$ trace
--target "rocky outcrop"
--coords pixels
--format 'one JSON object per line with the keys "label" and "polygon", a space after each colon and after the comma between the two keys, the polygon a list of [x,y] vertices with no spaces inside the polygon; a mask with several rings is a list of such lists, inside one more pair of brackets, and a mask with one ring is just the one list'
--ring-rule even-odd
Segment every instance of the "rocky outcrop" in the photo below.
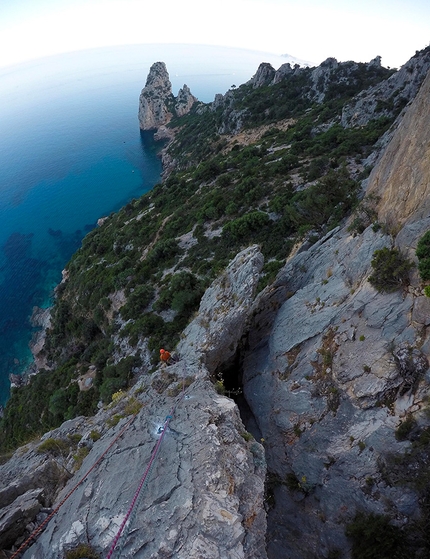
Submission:
{"label": "rocky outcrop", "polygon": [[58,488],[64,483],[65,473],[54,459],[48,459],[44,456],[38,455],[28,448],[26,452],[18,451],[8,463],[1,467],[0,498],[0,549],[9,549],[15,542],[19,541],[47,517],[46,507],[50,507]]}
{"label": "rocky outcrop", "polygon": [[280,82],[285,79],[286,76],[290,75],[294,71],[289,62],[281,65],[275,73],[275,74],[272,81],[273,84],[276,84]]}
{"label": "rocky outcrop", "polygon": [[265,85],[269,85],[273,80],[276,73],[274,69],[270,63],[261,63],[256,73],[247,83],[248,84],[255,88],[261,87]]}
{"label": "rocky outcrop", "polygon": [[1,549],[10,547],[22,533],[27,525],[34,519],[35,519],[41,508],[40,499],[43,493],[43,487],[35,490],[27,492],[16,499],[13,504],[13,508],[8,508],[6,512],[3,512],[0,518],[0,547]]}
{"label": "rocky outcrop", "polygon": [[174,102],[174,98],[172,92],[172,87],[165,63],[161,62],[156,62],[151,67],[146,82],[145,86],[140,95],[139,102],[139,111],[138,116],[141,130],[148,130],[155,129],[169,122],[173,116],[172,110]]}
{"label": "rocky outcrop", "polygon": [[339,67],[338,61],[333,57],[328,58],[312,71],[311,77],[312,81],[312,88],[313,94],[318,102],[322,102],[324,99],[326,90],[329,83],[332,77],[333,72]]}
{"label": "rocky outcrop", "polygon": [[176,98],[175,103],[175,112],[177,116],[182,116],[189,113],[194,104],[198,101],[196,97],[193,96],[188,86],[184,84],[183,88],[180,89]]}
{"label": "rocky outcrop", "polygon": [[[150,477],[144,488],[123,552],[125,556],[147,558],[159,556],[181,558],[206,558],[247,557],[265,558],[265,517],[263,503],[265,466],[263,449],[256,441],[248,442],[241,436],[244,429],[234,403],[215,392],[210,382],[203,379],[202,371],[180,363],[136,385],[135,397],[144,406],[135,420],[100,464],[64,504],[35,544],[23,555],[27,559],[56,559],[80,543],[90,543],[93,549],[106,555],[111,546],[115,535],[126,514],[160,436],[160,429],[169,413],[172,417]],[[85,429],[97,429],[103,435],[93,445],[80,470],[82,476],[110,444],[129,418],[121,420],[116,427],[108,429],[108,411],[102,411]],[[64,489],[57,499],[62,499],[76,483],[79,473]],[[184,380],[190,385],[182,397],[182,379],[185,374]],[[112,413],[121,414],[121,407],[117,408]],[[195,376],[202,379],[193,382]]]}
{"label": "rocky outcrop", "polygon": [[263,264],[263,257],[257,246],[253,246],[239,253],[226,270],[206,291],[201,301],[197,319],[191,322],[184,332],[184,337],[178,346],[178,352],[191,362],[203,362],[208,370],[212,373],[223,363],[234,355],[238,343],[243,333],[249,310],[255,296],[255,291]]}
{"label": "rocky outcrop", "polygon": [[35,369],[38,371],[43,368],[48,370],[50,367],[47,361],[45,351],[44,353],[44,348],[46,337],[46,330],[50,327],[51,321],[51,309],[47,308],[43,309],[38,307],[34,307],[31,319],[31,324],[36,330],[33,334],[30,344],[30,349],[33,355]]}
{"label": "rocky outcrop", "polygon": [[184,85],[175,98],[172,92],[172,85],[170,81],[166,66],[164,62],[156,62],[151,67],[147,79],[146,84],[140,95],[139,102],[139,108],[138,117],[141,130],[154,130],[169,123],[173,116],[182,116],[190,111],[192,107],[197,100],[191,93],[188,87]]}
{"label": "rocky outcrop", "polygon": [[[388,452],[403,453],[404,444],[395,439],[395,430],[408,413],[416,413],[421,409],[430,384],[427,375],[430,337],[422,338],[422,326],[411,322],[414,296],[400,291],[392,294],[377,293],[367,281],[373,251],[390,244],[390,239],[368,228],[361,236],[352,237],[345,228],[334,231],[310,248],[294,256],[273,285],[260,295],[255,304],[254,319],[241,356],[244,392],[264,441],[267,462],[272,482],[274,505],[268,516],[268,557],[323,558],[338,550],[345,551],[350,547],[345,535],[345,526],[360,509],[384,515],[388,511],[402,522],[408,522],[418,511],[418,495],[411,490],[391,486],[384,480],[379,467],[381,458]],[[425,426],[429,421],[423,416]]]}
{"label": "rocky outcrop", "polygon": [[[386,80],[362,92],[354,98],[354,100],[343,108],[341,122],[344,127],[363,126],[373,119],[386,116],[390,117],[397,113],[412,100],[414,99],[422,83],[430,68],[430,48],[429,47],[419,52],[395,73]],[[368,64],[376,63],[378,57]]]}

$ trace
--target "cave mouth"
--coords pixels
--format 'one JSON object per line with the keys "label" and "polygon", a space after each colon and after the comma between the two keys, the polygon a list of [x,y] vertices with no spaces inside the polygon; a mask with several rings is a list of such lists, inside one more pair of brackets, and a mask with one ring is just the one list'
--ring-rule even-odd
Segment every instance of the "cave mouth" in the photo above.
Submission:
{"label": "cave mouth", "polygon": [[239,349],[233,356],[219,366],[215,372],[215,378],[223,383],[225,395],[233,399],[238,407],[241,418],[246,430],[253,435],[256,440],[261,440],[262,435],[257,422],[244,394],[243,377],[243,362]]}

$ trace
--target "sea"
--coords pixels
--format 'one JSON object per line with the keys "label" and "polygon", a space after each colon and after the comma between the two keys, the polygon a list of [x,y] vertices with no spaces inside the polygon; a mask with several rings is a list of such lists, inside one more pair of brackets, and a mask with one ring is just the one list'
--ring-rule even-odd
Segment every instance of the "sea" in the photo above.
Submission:
{"label": "sea", "polygon": [[4,405],[10,394],[10,373],[21,375],[32,362],[29,343],[34,332],[30,319],[35,307],[46,308],[52,305],[55,287],[61,280],[61,273],[73,253],[80,247],[83,237],[96,226],[98,218],[108,215],[149,190],[160,180],[161,164],[152,134],[140,132],[137,118],[139,94],[144,86],[151,65],[158,60],[166,62],[174,94],[186,83],[199,100],[210,103],[217,94],[244,83],[253,76],[261,62],[269,62],[276,68],[290,60],[275,54],[232,48],[201,45],[142,44],[101,48],[58,55],[0,69],[0,405]]}

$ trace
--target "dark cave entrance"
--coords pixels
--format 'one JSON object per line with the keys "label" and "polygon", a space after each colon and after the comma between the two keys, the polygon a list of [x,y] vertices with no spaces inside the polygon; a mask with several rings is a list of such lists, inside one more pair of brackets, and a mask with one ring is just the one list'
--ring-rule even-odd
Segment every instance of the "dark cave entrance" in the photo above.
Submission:
{"label": "dark cave entrance", "polygon": [[243,423],[247,431],[252,434],[255,439],[259,441],[262,437],[258,424],[252,411],[245,397],[243,388],[243,360],[239,348],[235,355],[219,366],[215,373],[215,377],[217,381],[221,381],[224,385],[225,395],[233,399],[237,405]]}

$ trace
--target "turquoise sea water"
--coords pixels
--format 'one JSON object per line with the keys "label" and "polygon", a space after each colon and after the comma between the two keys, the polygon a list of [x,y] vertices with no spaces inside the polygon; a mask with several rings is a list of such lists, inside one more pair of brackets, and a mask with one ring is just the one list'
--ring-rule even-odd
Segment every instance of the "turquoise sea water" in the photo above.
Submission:
{"label": "turquoise sea water", "polygon": [[32,360],[28,345],[32,332],[29,320],[34,306],[49,307],[55,285],[61,280],[61,272],[72,254],[79,246],[84,235],[95,226],[98,218],[118,209],[130,200],[146,192],[160,179],[161,165],[150,133],[140,134],[137,117],[138,99],[152,63],[159,60],[166,62],[175,95],[185,82],[196,97],[205,102],[212,101],[216,93],[223,93],[233,85],[241,85],[253,75],[261,62],[271,62],[276,68],[285,61],[281,57],[237,49],[184,45],[133,45],[66,54],[0,70],[0,367],[0,405],[9,397],[9,373],[20,374]]}

